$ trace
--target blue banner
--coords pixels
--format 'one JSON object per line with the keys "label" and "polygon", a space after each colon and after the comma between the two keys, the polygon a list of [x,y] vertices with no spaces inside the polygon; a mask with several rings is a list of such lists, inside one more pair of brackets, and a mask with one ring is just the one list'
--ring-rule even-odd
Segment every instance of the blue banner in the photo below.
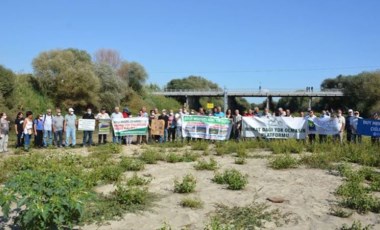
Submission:
{"label": "blue banner", "polygon": [[363,119],[359,119],[358,121],[358,125],[357,130],[358,134],[367,136],[380,137],[380,120]]}

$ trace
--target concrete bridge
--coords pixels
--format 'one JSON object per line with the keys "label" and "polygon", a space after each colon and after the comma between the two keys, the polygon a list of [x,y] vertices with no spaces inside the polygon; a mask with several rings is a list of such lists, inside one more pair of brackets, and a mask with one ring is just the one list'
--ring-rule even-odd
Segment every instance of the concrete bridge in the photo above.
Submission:
{"label": "concrete bridge", "polygon": [[267,108],[269,108],[269,103],[273,97],[309,97],[309,108],[311,108],[312,98],[315,97],[343,97],[344,95],[343,91],[338,89],[320,90],[315,90],[307,89],[309,90],[291,89],[262,89],[258,90],[250,89],[228,89],[223,89],[166,89],[159,91],[153,92],[154,95],[161,95],[169,97],[182,97],[186,98],[186,104],[189,105],[193,104],[191,102],[202,97],[224,97],[224,109],[225,111],[228,107],[229,98],[240,97],[267,97]]}

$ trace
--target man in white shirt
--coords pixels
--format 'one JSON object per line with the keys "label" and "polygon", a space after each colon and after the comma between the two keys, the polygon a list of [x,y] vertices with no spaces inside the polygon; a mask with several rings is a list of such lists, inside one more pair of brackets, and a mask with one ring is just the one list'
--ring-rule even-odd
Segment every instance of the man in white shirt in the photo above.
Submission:
{"label": "man in white shirt", "polygon": [[[116,119],[123,118],[123,114],[120,112],[120,108],[119,107],[115,107],[114,111],[111,115],[111,120],[114,121]],[[115,136],[115,133],[113,129],[113,143],[117,143],[121,144],[121,136]]]}
{"label": "man in white shirt", "polygon": [[340,143],[343,144],[343,138],[344,132],[346,121],[345,117],[342,114],[342,112],[339,108],[337,116],[339,125],[339,132],[333,136],[335,141],[336,140],[339,139]]}
{"label": "man in white shirt", "polygon": [[43,120],[44,125],[43,132],[43,140],[44,147],[46,147],[50,145],[52,145],[53,131],[52,133],[53,122],[53,118],[52,114],[51,109],[47,109],[47,113],[44,115]]}
{"label": "man in white shirt", "polygon": [[[108,113],[107,113],[105,108],[101,108],[100,114],[99,112],[95,118],[99,123],[100,121],[101,120],[110,120],[110,117]],[[102,144],[103,142],[103,144],[107,143],[107,134],[98,134],[98,144]]]}

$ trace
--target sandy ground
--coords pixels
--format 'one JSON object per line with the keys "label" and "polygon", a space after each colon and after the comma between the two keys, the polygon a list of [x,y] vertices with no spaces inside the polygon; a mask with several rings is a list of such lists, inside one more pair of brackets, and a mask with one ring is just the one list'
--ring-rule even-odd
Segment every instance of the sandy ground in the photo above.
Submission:
{"label": "sandy ground", "polygon": [[[221,203],[230,206],[241,206],[249,204],[255,199],[259,202],[265,202],[274,208],[278,208],[281,212],[289,214],[290,222],[282,227],[278,227],[272,223],[266,224],[265,229],[303,229],[334,229],[339,228],[345,223],[351,226],[353,220],[359,220],[364,224],[375,224],[374,229],[380,229],[380,216],[375,214],[359,215],[355,214],[349,218],[344,219],[327,214],[331,206],[337,201],[334,192],[342,182],[342,178],[330,174],[325,170],[302,168],[283,170],[274,170],[268,167],[268,159],[250,158],[245,165],[234,165],[234,158],[230,156],[215,157],[221,170],[233,168],[249,175],[249,184],[243,191],[231,191],[217,184],[211,182],[215,172],[207,171],[196,171],[192,166],[196,163],[170,163],[160,162],[155,165],[147,165],[146,169],[138,174],[142,175],[147,174],[153,175],[153,179],[149,186],[150,191],[156,193],[162,197],[151,210],[140,213],[130,213],[125,215],[122,221],[110,221],[108,225],[98,227],[94,225],[83,227],[88,230],[97,229],[104,229],[123,230],[128,229],[145,230],[158,229],[166,223],[174,229],[203,229],[209,220],[209,215],[215,208],[215,203]],[[189,195],[173,193],[173,182],[175,178],[180,178],[189,173],[196,177],[197,181],[196,191]],[[199,197],[204,203],[204,208],[197,210],[181,207],[179,203],[184,196]],[[275,204],[265,200],[270,197],[282,197],[287,201],[281,204]],[[113,190],[112,186],[108,185],[97,189],[106,193]],[[136,151],[136,146],[126,147],[126,153],[131,154]],[[266,155],[265,151],[258,154]]]}
{"label": "sandy ground", "polygon": [[[82,229],[89,230],[99,229],[104,230],[148,230],[159,229],[166,223],[173,229],[204,229],[209,220],[209,216],[215,209],[215,204],[220,203],[230,206],[241,206],[249,204],[253,201],[264,202],[274,209],[278,208],[283,213],[289,214],[290,222],[278,228],[274,223],[267,223],[264,229],[287,229],[292,230],[319,229],[323,230],[340,228],[345,223],[351,226],[354,220],[359,220],[364,224],[374,224],[374,229],[380,229],[380,216],[372,213],[364,215],[355,214],[348,218],[340,218],[329,215],[330,208],[337,200],[333,193],[344,180],[340,177],[332,175],[327,170],[309,169],[302,166],[296,169],[274,170],[268,167],[268,158],[248,158],[246,165],[235,165],[233,156],[214,156],[220,166],[219,171],[234,168],[248,175],[249,183],[243,191],[228,191],[224,186],[216,184],[211,181],[214,175],[213,171],[197,171],[193,167],[197,162],[185,163],[172,163],[160,162],[154,165],[146,165],[145,170],[137,173],[141,175],[152,175],[153,179],[149,185],[149,190],[160,197],[151,210],[137,213],[126,213],[123,219],[119,221],[110,221],[102,226],[92,225],[82,227]],[[196,191],[190,195],[173,193],[175,178],[180,178],[189,173],[196,177],[197,181]],[[182,198],[187,196],[200,198],[204,203],[204,208],[195,210],[181,207],[179,204]],[[122,155],[132,155],[141,150],[140,146],[125,146]],[[108,193],[114,190],[113,185],[105,185],[96,188],[96,192]],[[280,204],[271,203],[265,199],[270,197],[283,197],[286,201]],[[267,156],[271,154],[263,151],[258,151],[249,154]],[[79,154],[86,155],[87,150],[83,149],[77,149]],[[133,173],[128,172],[124,174],[130,177]]]}

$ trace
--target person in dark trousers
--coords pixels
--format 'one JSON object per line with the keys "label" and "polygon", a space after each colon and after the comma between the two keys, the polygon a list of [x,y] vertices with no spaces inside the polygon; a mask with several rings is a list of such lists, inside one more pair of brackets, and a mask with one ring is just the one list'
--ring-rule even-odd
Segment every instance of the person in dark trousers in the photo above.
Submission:
{"label": "person in dark trousers", "polygon": [[16,148],[23,147],[24,142],[23,133],[23,127],[24,119],[23,114],[22,112],[18,112],[15,121],[15,130],[17,137]]}
{"label": "person in dark trousers", "polygon": [[39,114],[39,117],[34,120],[34,126],[35,142],[35,146],[38,148],[42,148],[43,146],[43,127],[44,129],[43,115],[41,114]]}
{"label": "person in dark trousers", "polygon": [[[92,146],[93,144],[93,131],[92,131],[87,130],[83,131],[83,146],[87,146],[85,145]],[[82,118],[85,119],[91,119],[95,120],[95,117],[93,113],[92,112],[91,108],[88,108],[86,113],[84,114]]]}
{"label": "person in dark trousers", "polygon": [[352,127],[351,122],[352,124],[353,117],[354,119],[353,110],[351,109],[348,110],[348,115],[345,119],[345,126],[347,137],[346,135],[347,141],[348,143],[353,142]]}

